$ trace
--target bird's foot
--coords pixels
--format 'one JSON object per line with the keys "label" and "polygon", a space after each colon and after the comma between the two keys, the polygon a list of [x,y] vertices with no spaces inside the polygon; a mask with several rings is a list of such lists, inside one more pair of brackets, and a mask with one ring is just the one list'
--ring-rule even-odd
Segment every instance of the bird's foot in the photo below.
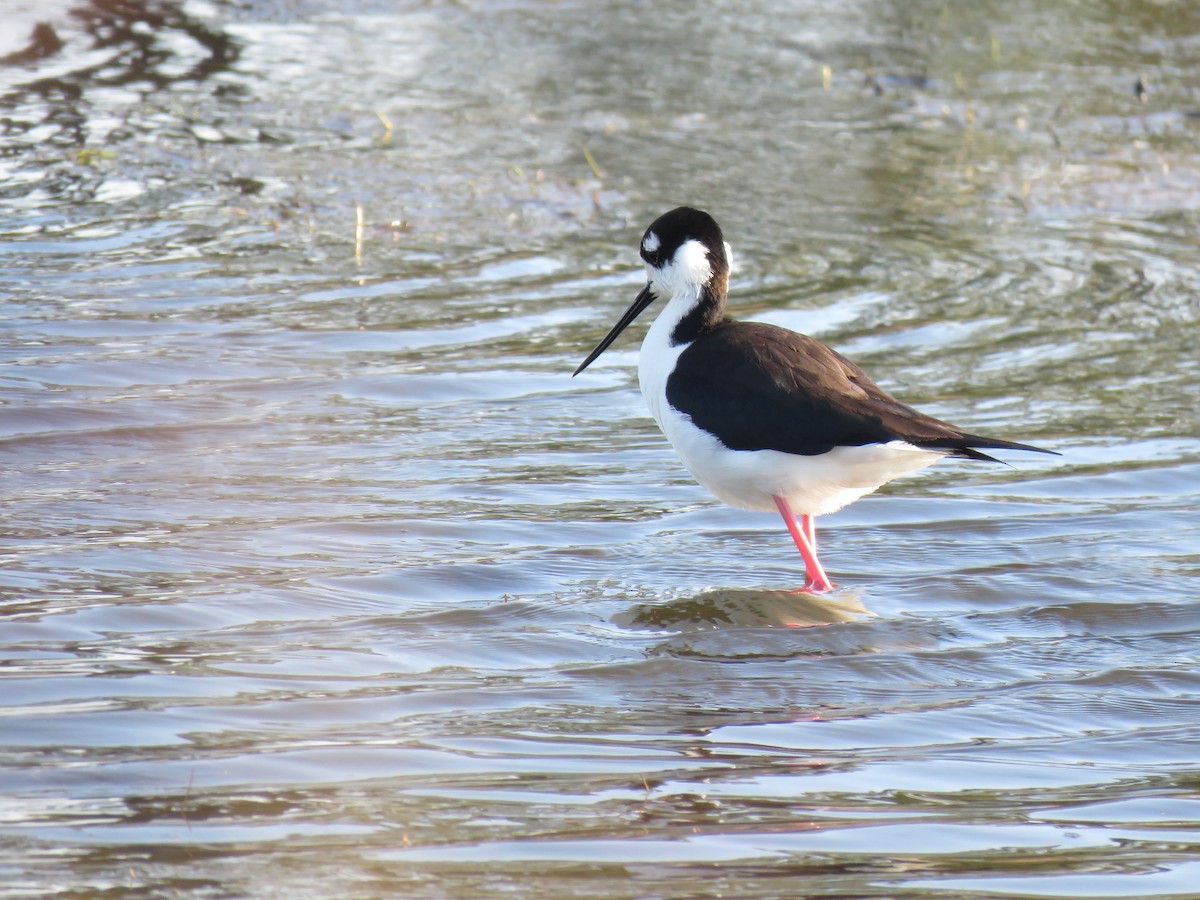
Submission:
{"label": "bird's foot", "polygon": [[822,593],[826,593],[834,590],[835,585],[826,578],[813,578],[808,580],[798,593],[810,593],[815,594]]}
{"label": "bird's foot", "polygon": [[834,586],[831,584],[825,587],[806,585],[802,587],[788,592],[792,594],[818,595],[831,592]]}

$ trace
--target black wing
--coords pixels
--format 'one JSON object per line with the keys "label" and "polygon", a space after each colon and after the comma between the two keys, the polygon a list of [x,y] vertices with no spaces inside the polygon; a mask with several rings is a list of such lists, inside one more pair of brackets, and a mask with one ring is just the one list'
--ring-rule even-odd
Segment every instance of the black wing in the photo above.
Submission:
{"label": "black wing", "polygon": [[1049,452],[1027,445],[972,435],[901,403],[875,384],[859,366],[813,338],[768,324],[727,321],[691,344],[680,356],[665,388],[668,404],[690,417],[695,425],[715,435],[727,447],[734,450],[771,449],[799,455],[818,455],[839,446],[854,446],[900,440],[925,448],[944,450],[955,456],[989,460],[993,458],[973,448],[997,448]]}

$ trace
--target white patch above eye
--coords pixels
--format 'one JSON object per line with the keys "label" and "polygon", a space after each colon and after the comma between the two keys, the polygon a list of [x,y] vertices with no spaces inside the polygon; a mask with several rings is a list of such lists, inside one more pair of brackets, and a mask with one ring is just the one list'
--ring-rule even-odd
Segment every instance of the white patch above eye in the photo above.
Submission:
{"label": "white patch above eye", "polygon": [[651,231],[647,233],[642,243],[642,248],[645,253],[653,253],[659,249],[660,245],[660,240],[656,233]]}

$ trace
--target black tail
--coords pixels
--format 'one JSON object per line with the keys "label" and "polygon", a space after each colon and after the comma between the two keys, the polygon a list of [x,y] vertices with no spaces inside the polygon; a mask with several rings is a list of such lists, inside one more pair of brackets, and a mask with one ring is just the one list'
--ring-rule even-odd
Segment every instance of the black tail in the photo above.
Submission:
{"label": "black tail", "polygon": [[947,437],[915,443],[924,448],[949,450],[952,457],[994,462],[1003,462],[975,448],[1015,450],[1060,455],[1057,451],[1049,450],[1021,443],[966,434],[955,437]]}

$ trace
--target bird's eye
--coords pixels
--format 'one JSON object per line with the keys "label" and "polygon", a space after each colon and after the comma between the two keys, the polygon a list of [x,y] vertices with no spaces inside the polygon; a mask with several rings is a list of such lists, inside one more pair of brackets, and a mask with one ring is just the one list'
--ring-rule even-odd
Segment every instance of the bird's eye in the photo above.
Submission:
{"label": "bird's eye", "polygon": [[648,231],[644,237],[641,246],[641,256],[647,263],[656,267],[658,266],[661,260],[660,248],[661,244],[659,237],[654,231]]}

